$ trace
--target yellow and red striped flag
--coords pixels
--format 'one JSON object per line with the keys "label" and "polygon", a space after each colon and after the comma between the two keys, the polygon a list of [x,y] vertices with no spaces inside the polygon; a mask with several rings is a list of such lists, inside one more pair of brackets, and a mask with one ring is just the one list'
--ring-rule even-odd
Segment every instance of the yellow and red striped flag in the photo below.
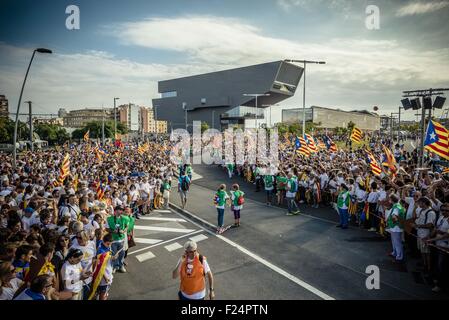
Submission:
{"label": "yellow and red striped flag", "polygon": [[382,144],[385,155],[385,161],[382,165],[386,165],[390,170],[393,175],[395,175],[397,172],[396,159],[395,159],[393,154],[389,148]]}
{"label": "yellow and red striped flag", "polygon": [[372,172],[376,175],[380,175],[382,171],[382,169],[378,162],[370,151],[366,149],[365,151],[366,151],[368,158],[368,162],[370,165]]}
{"label": "yellow and red striped flag", "polygon": [[443,126],[439,123],[431,120],[428,125],[424,143],[425,149],[434,153],[445,159],[449,159],[449,131]]}
{"label": "yellow and red striped flag", "polygon": [[359,128],[355,127],[354,127],[351,134],[350,139],[355,142],[361,142],[363,137],[363,133]]}
{"label": "yellow and red striped flag", "polygon": [[310,152],[317,153],[319,151],[316,145],[312,136],[308,134],[304,134],[304,140],[305,140],[310,151]]}
{"label": "yellow and red striped flag", "polygon": [[84,141],[88,141],[89,140],[90,130],[89,130],[84,134],[83,139]]}
{"label": "yellow and red striped flag", "polygon": [[295,143],[296,152],[302,155],[306,156],[310,156],[310,151],[308,146],[304,138],[300,137],[297,137]]}

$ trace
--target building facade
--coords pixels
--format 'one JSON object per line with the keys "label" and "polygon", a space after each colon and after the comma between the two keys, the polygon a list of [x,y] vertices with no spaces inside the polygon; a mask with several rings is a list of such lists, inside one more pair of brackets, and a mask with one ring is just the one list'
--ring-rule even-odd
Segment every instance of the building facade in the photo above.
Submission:
{"label": "building facade", "polygon": [[5,96],[6,95],[0,95],[0,117],[8,117],[9,115],[9,110],[8,101]]}
{"label": "building facade", "polygon": [[72,110],[66,113],[66,114],[63,118],[64,127],[77,128],[81,128],[86,126],[90,122],[99,121],[97,122],[106,121],[104,122],[113,120],[113,110],[109,108],[100,109],[88,108],[77,110]]}
{"label": "building facade", "polygon": [[64,121],[63,118],[59,118],[59,117],[57,118],[33,118],[33,125],[45,124],[52,125],[57,125],[62,126],[64,125]]}
{"label": "building facade", "polygon": [[[157,108],[157,120],[164,120],[169,122],[172,129],[187,127],[191,131],[193,121],[205,122],[212,128],[221,130],[231,127],[251,127],[260,126],[267,121],[264,110],[270,106],[274,106],[279,102],[293,96],[303,73],[303,68],[284,61],[277,61],[268,63],[192,76],[158,82],[158,90],[161,98],[153,99],[153,106]],[[258,98],[244,94],[268,94]]]}
{"label": "building facade", "polygon": [[[316,124],[321,128],[332,129],[339,127],[346,127],[351,120],[356,126],[362,130],[371,131],[375,131],[381,129],[381,117],[375,113],[367,111],[344,111],[339,109],[335,109],[314,106],[305,109],[305,118],[306,122],[312,122]],[[287,123],[292,123],[297,122],[302,123],[304,111],[301,107],[296,109],[283,110],[282,117],[282,122]]]}

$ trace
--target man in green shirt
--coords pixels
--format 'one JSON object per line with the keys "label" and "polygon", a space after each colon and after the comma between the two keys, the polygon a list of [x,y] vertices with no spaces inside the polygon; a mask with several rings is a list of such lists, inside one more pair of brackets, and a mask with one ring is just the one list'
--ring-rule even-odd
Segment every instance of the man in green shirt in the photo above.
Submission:
{"label": "man in green shirt", "polygon": [[114,210],[114,215],[107,218],[107,230],[112,234],[113,242],[111,247],[113,256],[118,256],[118,258],[113,261],[113,272],[118,271],[122,273],[126,272],[124,265],[124,258],[125,254],[124,247],[125,237],[126,237],[129,220],[122,215],[124,210],[123,206],[116,206]]}
{"label": "man in green shirt", "polygon": [[350,198],[349,190],[347,186],[343,183],[340,187],[340,192],[337,199],[337,207],[339,215],[340,220],[340,224],[336,226],[341,228],[343,229],[347,229],[348,227],[349,213],[348,213]]}
{"label": "man in green shirt", "polygon": [[268,206],[272,204],[272,200],[274,188],[274,176],[272,175],[266,175],[263,177],[264,183],[264,185],[266,193],[266,202]]}
{"label": "man in green shirt", "polygon": [[404,253],[402,240],[403,226],[403,222],[405,219],[405,210],[399,202],[399,198],[393,194],[389,196],[389,198],[392,205],[390,212],[387,211],[387,215],[386,224],[387,226],[386,231],[390,233],[393,251],[392,250],[391,256],[395,258],[395,263],[402,263],[404,258]]}
{"label": "man in green shirt", "polygon": [[216,207],[218,215],[218,222],[217,233],[221,234],[223,232],[224,218],[224,212],[227,199],[229,199],[230,198],[226,191],[226,186],[225,184],[221,184],[214,196],[214,203]]}
{"label": "man in green shirt", "polygon": [[286,188],[286,187],[288,180],[284,173],[279,173],[277,177],[276,178],[276,187],[278,191],[278,204],[279,206],[283,204],[285,198]]}

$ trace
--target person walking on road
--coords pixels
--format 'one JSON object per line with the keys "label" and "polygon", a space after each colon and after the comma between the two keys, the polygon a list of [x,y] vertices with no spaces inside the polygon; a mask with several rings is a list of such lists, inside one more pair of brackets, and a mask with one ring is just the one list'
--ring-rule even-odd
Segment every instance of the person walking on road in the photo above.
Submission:
{"label": "person walking on road", "polygon": [[232,188],[231,195],[232,206],[231,208],[234,214],[235,222],[234,226],[239,228],[240,224],[240,212],[243,207],[244,199],[244,192],[240,190],[240,188],[238,184],[234,184]]}
{"label": "person walking on road", "polygon": [[343,229],[348,229],[349,215],[348,211],[350,200],[349,188],[343,183],[340,185],[340,192],[337,199],[337,207],[340,219],[340,224],[336,226],[341,228]]}
{"label": "person walking on road", "polygon": [[295,199],[298,188],[298,183],[292,173],[288,174],[287,186],[287,190],[286,197],[288,205],[288,211],[287,215],[291,216],[292,215],[297,215],[300,213],[297,205]]}
{"label": "person walking on road", "polygon": [[178,298],[181,300],[204,300],[207,292],[206,287],[206,281],[205,277],[207,276],[209,284],[209,297],[211,301],[215,298],[214,287],[214,281],[213,276],[205,256],[203,256],[198,252],[197,243],[193,241],[187,241],[184,246],[185,251],[183,255],[179,260],[172,274],[173,280],[180,276],[180,288],[178,294]]}
{"label": "person walking on road", "polygon": [[181,203],[182,209],[184,209],[187,201],[187,193],[189,189],[191,180],[190,179],[186,174],[186,172],[184,171],[182,171],[179,177],[178,182],[178,191],[180,195],[181,199]]}
{"label": "person walking on road", "polygon": [[224,213],[225,209],[226,201],[230,198],[226,191],[226,186],[225,184],[221,184],[214,196],[214,203],[216,207],[218,215],[217,233],[221,234],[225,230],[223,229],[224,221]]}
{"label": "person walking on road", "polygon": [[274,183],[275,179],[273,175],[264,175],[263,177],[265,190],[266,192],[266,203],[268,206],[272,205],[272,201],[274,189]]}

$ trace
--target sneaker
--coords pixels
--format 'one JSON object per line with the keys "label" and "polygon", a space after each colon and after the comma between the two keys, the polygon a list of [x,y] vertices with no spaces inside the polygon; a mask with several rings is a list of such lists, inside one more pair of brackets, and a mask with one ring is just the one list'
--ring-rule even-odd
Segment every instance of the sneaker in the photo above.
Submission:
{"label": "sneaker", "polygon": [[114,268],[112,272],[114,275],[117,271],[117,268]]}
{"label": "sneaker", "polygon": [[367,231],[371,232],[375,232],[377,230],[375,228],[371,228]]}
{"label": "sneaker", "polygon": [[299,201],[300,204],[304,204],[305,202],[302,200]]}
{"label": "sneaker", "polygon": [[299,215],[300,213],[299,209],[298,211],[293,212],[294,215]]}
{"label": "sneaker", "polygon": [[288,213],[285,215],[289,216],[293,216],[294,214],[290,212],[286,212]]}
{"label": "sneaker", "polygon": [[123,265],[118,271],[118,272],[122,273],[126,273],[127,271]]}

